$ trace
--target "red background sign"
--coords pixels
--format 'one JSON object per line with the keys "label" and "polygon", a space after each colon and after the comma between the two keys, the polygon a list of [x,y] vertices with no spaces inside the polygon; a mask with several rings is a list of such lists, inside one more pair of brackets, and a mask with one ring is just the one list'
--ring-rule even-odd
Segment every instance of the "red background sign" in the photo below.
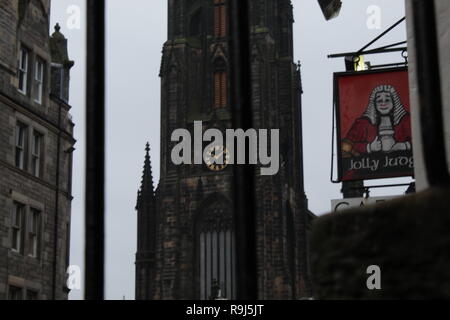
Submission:
{"label": "red background sign", "polygon": [[[410,106],[408,73],[406,68],[344,73],[335,73],[335,88],[338,126],[339,170],[339,178],[343,181],[385,178],[413,175],[412,158],[412,150],[410,122]],[[389,116],[381,115],[374,97],[378,97],[378,91],[384,91],[389,91],[388,96],[392,97],[395,106]],[[379,147],[381,143],[381,137],[387,137],[381,134],[386,132],[386,120],[391,133],[391,145],[399,144],[390,150],[383,145],[383,150],[378,150],[376,141],[380,140]],[[409,159],[407,165],[405,157]]]}

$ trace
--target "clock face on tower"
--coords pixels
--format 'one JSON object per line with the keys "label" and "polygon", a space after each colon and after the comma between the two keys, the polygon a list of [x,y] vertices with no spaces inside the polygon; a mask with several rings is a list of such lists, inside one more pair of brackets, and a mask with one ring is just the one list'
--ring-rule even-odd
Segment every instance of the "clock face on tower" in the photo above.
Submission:
{"label": "clock face on tower", "polygon": [[[230,155],[227,149],[222,146],[213,146],[215,147],[210,147],[206,152],[204,158],[205,163],[207,167],[209,170],[218,172],[223,170],[227,167],[230,162]],[[219,162],[224,162],[221,164],[217,162]]]}

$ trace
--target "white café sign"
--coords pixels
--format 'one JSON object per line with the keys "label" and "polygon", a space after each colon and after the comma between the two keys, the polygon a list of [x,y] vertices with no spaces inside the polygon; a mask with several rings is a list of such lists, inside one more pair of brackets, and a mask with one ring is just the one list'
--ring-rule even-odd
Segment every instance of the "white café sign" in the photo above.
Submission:
{"label": "white caf\u00e9 sign", "polygon": [[388,196],[384,197],[380,197],[358,198],[353,198],[333,200],[331,201],[332,209],[333,212],[337,212],[345,210],[356,207],[362,207],[379,203],[394,199],[400,197],[398,196]]}

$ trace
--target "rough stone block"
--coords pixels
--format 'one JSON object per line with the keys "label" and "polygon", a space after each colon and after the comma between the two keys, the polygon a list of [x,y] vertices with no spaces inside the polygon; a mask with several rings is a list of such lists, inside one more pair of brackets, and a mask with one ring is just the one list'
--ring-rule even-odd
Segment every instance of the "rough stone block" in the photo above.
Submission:
{"label": "rough stone block", "polygon": [[[450,187],[434,188],[421,193],[375,206],[350,210],[342,213],[327,215],[316,220],[313,229],[311,253],[315,298],[320,299],[419,299],[450,298],[450,211]],[[369,290],[366,284],[369,276],[367,269],[371,264],[381,267],[381,290]]]}

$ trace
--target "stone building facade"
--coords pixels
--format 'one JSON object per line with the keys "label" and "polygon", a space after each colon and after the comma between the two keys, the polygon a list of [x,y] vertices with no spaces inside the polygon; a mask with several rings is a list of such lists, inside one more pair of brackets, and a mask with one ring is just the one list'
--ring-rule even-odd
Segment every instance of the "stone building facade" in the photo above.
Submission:
{"label": "stone building facade", "polygon": [[25,299],[67,299],[66,274],[69,258],[69,239],[71,204],[72,153],[74,149],[73,125],[68,100],[70,70],[74,63],[68,59],[67,41],[56,25],[54,34],[49,35],[50,12],[51,0],[2,0],[0,4],[0,299],[20,300]]}
{"label": "stone building facade", "polygon": [[[179,128],[188,129],[194,137],[194,121],[202,121],[203,130],[214,128],[223,131],[232,127],[232,107],[230,103],[229,51],[228,46],[228,0],[168,0],[168,39],[164,46],[160,73],[161,81],[161,156],[160,180],[156,190],[153,180],[148,145],[141,188],[138,194],[137,206],[138,218],[138,246],[136,258],[136,299],[209,299],[219,287],[224,298],[231,299],[236,298],[235,249],[233,209],[233,166],[183,165],[175,166],[171,160],[171,151],[177,143],[171,141],[172,132]],[[301,117],[301,84],[300,67],[293,61],[293,8],[290,0],[251,0],[251,40],[253,123],[255,129],[280,129],[280,170],[275,176],[261,176],[259,169],[255,174],[257,228],[258,294],[260,299],[296,299],[312,295],[309,276],[307,243],[309,226],[313,215],[308,211],[303,180]]]}

